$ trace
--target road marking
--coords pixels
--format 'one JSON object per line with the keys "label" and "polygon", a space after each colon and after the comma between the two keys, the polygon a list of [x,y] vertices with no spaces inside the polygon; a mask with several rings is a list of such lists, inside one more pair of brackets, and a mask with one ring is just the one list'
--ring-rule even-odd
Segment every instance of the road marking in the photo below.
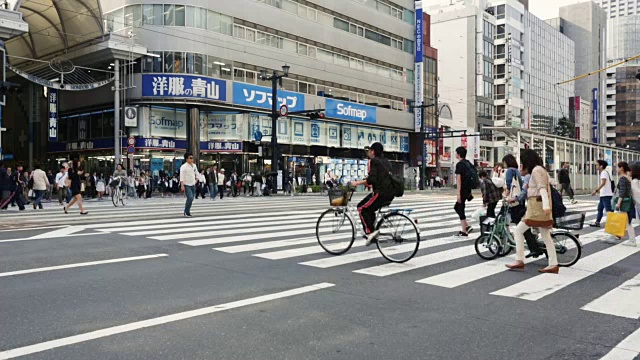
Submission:
{"label": "road marking", "polygon": [[69,235],[74,234],[80,231],[85,230],[85,227],[79,226],[68,226],[63,228],[37,235],[30,237],[33,239],[56,238],[59,237],[65,237]]}
{"label": "road marking", "polygon": [[303,294],[335,286],[330,283],[320,283],[314,285],[306,286],[280,292],[232,302],[163,316],[103,329],[81,334],[22,347],[0,352],[0,359],[9,359],[41,352],[61,347],[137,330],[215,313],[267,302]]}
{"label": "road marking", "polygon": [[[20,238],[12,239],[0,240],[0,243],[17,242],[23,241],[42,240],[47,240],[50,238],[33,238],[29,237],[31,238]],[[63,237],[55,237],[52,239],[57,239],[62,238],[64,239],[70,237],[92,236],[95,235],[105,235],[105,234],[101,232],[97,232],[95,233],[74,234],[70,234]]]}
{"label": "road marking", "polygon": [[152,254],[154,255],[149,255],[133,257],[114,259],[105,260],[88,262],[54,266],[30,269],[8,272],[0,273],[0,277],[6,277],[34,273],[58,270],[73,268],[92,266],[99,265],[142,260],[165,257],[170,256],[167,254]]}
{"label": "road marking", "polygon": [[388,263],[381,265],[354,271],[354,273],[358,273],[363,274],[381,277],[392,275],[399,273],[426,267],[476,254],[473,246],[464,246],[419,257],[415,257],[406,263]]}
{"label": "road marking", "polygon": [[577,264],[569,268],[561,268],[560,275],[554,274],[541,274],[497,291],[490,294],[503,296],[534,301],[538,300],[583,279],[595,274],[604,269],[640,251],[640,248],[626,246],[622,244],[618,244],[581,259]]}
{"label": "road marking", "polygon": [[313,243],[317,243],[316,237],[308,237],[308,238],[281,240],[249,244],[230,246],[225,247],[213,248],[215,250],[227,253],[238,253],[245,252],[290,246]]}
{"label": "road marking", "polygon": [[640,319],[640,273],[638,275],[622,284],[581,308],[583,310],[634,319]]}
{"label": "road marking", "polygon": [[[478,264],[458,269],[422,279],[415,282],[426,284],[448,288],[453,288],[504,272],[508,270],[505,265],[515,260],[515,254],[503,258],[499,258],[489,261],[484,261]],[[582,245],[586,245],[599,239],[599,236],[604,234],[604,230],[599,230],[584,236],[580,239]],[[531,263],[540,260],[539,258],[525,258],[525,264]]]}
{"label": "road marking", "polygon": [[613,348],[608,354],[601,358],[601,360],[632,360],[636,359],[639,354],[640,356],[640,329],[638,329]]}
{"label": "road marking", "polygon": [[53,229],[65,227],[68,225],[54,225],[52,226],[45,226],[27,227],[8,229],[6,229],[0,230],[0,232],[4,232],[23,231],[35,230],[52,229]]}

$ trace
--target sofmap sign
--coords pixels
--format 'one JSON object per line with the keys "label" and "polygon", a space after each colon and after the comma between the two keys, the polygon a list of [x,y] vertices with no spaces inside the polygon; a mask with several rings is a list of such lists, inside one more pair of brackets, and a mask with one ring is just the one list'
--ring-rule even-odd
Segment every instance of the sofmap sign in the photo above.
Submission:
{"label": "sofmap sign", "polygon": [[[233,103],[236,104],[250,106],[254,107],[271,109],[272,105],[272,92],[270,88],[258,86],[242,83],[234,82],[233,87]],[[277,107],[279,108],[283,105],[287,105],[289,112],[305,110],[305,99],[304,94],[280,90],[278,92],[278,102]]]}
{"label": "sofmap sign", "polygon": [[193,98],[207,100],[227,101],[226,90],[226,81],[202,76],[185,75],[175,74],[142,74],[142,97],[170,97]]}
{"label": "sofmap sign", "polygon": [[58,91],[54,89],[48,89],[48,100],[49,108],[48,112],[49,116],[49,126],[48,124],[49,131],[48,140],[54,142],[58,140]]}
{"label": "sofmap sign", "polygon": [[368,123],[375,124],[376,122],[377,110],[375,107],[358,104],[326,98],[326,108],[325,113],[327,117],[338,119]]}

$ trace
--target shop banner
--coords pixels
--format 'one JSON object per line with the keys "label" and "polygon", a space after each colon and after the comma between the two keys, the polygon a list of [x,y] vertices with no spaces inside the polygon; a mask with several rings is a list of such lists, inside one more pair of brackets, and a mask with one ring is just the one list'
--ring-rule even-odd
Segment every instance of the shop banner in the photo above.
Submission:
{"label": "shop banner", "polygon": [[317,121],[310,121],[310,145],[323,146],[327,146],[327,135],[326,133],[327,129],[327,125],[325,122]]}
{"label": "shop banner", "polygon": [[88,123],[86,119],[86,117],[82,117],[82,118],[78,120],[78,139],[87,139],[88,137]]}
{"label": "shop banner", "polygon": [[171,138],[186,139],[187,122],[186,119],[186,110],[169,108],[152,107],[150,114],[151,136],[156,137],[164,137]]}
{"label": "shop banner", "polygon": [[187,144],[185,140],[168,139],[160,138],[150,138],[136,137],[135,147],[138,149],[153,149],[180,150],[184,150],[187,148]]}
{"label": "shop banner", "polygon": [[[80,151],[87,151],[109,149],[114,150],[114,138],[108,139],[96,139],[91,141],[61,142],[47,142],[47,151],[51,153],[61,152]],[[126,146],[126,138],[121,138],[121,143],[123,148],[127,147]]]}
{"label": "shop banner", "polygon": [[142,97],[169,97],[192,98],[223,101],[227,101],[226,88],[226,81],[203,76],[184,75],[176,74],[142,74]]}
{"label": "shop banner", "polygon": [[[271,109],[272,105],[272,89],[268,88],[244,83],[234,82],[233,85],[233,103],[243,105],[261,108]],[[281,90],[277,90],[278,102],[277,109],[286,104],[290,112],[305,110],[305,98],[304,94]]]}
{"label": "shop banner", "polygon": [[336,124],[327,124],[327,146],[336,148],[341,146],[340,126]]}
{"label": "shop banner", "polygon": [[347,125],[342,125],[342,148],[358,148],[358,139],[357,128],[353,126]]}
{"label": "shop banner", "polygon": [[291,144],[291,122],[289,118],[281,118],[283,117],[277,119],[277,142],[280,144]]}
{"label": "shop banner", "polygon": [[292,119],[292,136],[291,143],[299,145],[310,145],[309,128],[309,121],[301,119]]}
{"label": "shop banner", "polygon": [[48,124],[48,140],[54,142],[58,141],[58,91],[55,89],[48,89],[48,100],[49,106],[48,115],[49,119]]}
{"label": "shop banner", "polygon": [[400,152],[407,153],[409,153],[409,134],[407,133],[398,133],[398,135],[400,142]]}
{"label": "shop banner", "polygon": [[233,114],[212,114],[208,114],[207,129],[208,140],[242,140],[242,126],[241,115]]}
{"label": "shop banner", "polygon": [[200,148],[201,152],[243,152],[243,145],[242,141],[209,141],[207,142],[200,142]]}
{"label": "shop banner", "polygon": [[376,122],[376,107],[370,106],[344,101],[337,100],[329,98],[326,98],[325,105],[325,115],[330,118],[375,124]]}
{"label": "shop banner", "polygon": [[387,144],[385,147],[386,151],[393,152],[398,152],[400,151],[400,147],[398,135],[396,132],[390,131],[386,131],[385,135],[387,140]]}

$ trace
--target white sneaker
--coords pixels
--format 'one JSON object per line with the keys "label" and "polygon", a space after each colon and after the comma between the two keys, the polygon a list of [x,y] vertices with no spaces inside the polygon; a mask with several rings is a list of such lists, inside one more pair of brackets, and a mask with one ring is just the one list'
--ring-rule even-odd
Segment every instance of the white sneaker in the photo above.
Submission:
{"label": "white sneaker", "polygon": [[367,236],[365,244],[365,246],[370,246],[372,242],[374,242],[376,238],[377,238],[379,234],[379,230],[375,230]]}
{"label": "white sneaker", "polygon": [[637,247],[637,244],[635,240],[626,240],[628,241],[624,241],[622,244],[626,246]]}

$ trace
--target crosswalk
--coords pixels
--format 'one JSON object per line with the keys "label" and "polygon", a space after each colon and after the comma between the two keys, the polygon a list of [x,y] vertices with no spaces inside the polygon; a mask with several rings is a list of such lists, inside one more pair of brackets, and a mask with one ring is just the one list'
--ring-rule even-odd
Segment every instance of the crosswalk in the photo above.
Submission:
{"label": "crosswalk", "polygon": [[[411,286],[456,289],[482,282],[488,294],[517,301],[540,301],[559,293],[569,294],[571,288],[612,266],[639,259],[640,248],[602,242],[609,237],[602,229],[586,228],[579,232],[583,250],[582,259],[571,268],[562,268],[559,275],[540,274],[529,271],[514,282],[503,287],[507,264],[515,259],[514,254],[491,261],[484,261],[475,254],[473,243],[480,229],[471,219],[476,231],[468,238],[453,237],[459,229],[459,221],[453,210],[454,197],[446,195],[423,195],[411,194],[395,201],[392,207],[412,209],[411,216],[418,220],[421,238],[420,250],[416,256],[406,263],[400,264],[386,262],[375,247],[365,247],[363,240],[357,238],[350,252],[340,256],[330,256],[318,245],[315,235],[317,218],[328,207],[326,197],[237,198],[220,201],[202,200],[196,201],[192,211],[195,217],[187,219],[181,217],[182,199],[149,202],[139,201],[125,208],[115,208],[103,205],[92,208],[88,217],[65,215],[57,208],[25,214],[3,213],[0,221],[16,221],[37,222],[66,227],[36,236],[46,240],[48,234],[68,234],[70,230],[106,234],[114,234],[137,241],[141,238],[162,243],[173,243],[188,247],[201,247],[229,256],[250,256],[259,261],[292,261],[297,265],[324,271],[335,269],[374,279],[392,277]],[[640,274],[629,274],[604,293],[595,293],[591,301],[584,304],[577,304],[580,309],[596,314],[640,320]],[[596,203],[592,201],[582,201],[577,204],[568,206],[569,210],[587,212],[587,222],[594,222]],[[466,206],[469,215],[482,205],[477,199]],[[525,259],[528,265],[538,261],[536,268],[545,264],[546,259]],[[493,284],[492,279],[499,279],[497,288]]]}

